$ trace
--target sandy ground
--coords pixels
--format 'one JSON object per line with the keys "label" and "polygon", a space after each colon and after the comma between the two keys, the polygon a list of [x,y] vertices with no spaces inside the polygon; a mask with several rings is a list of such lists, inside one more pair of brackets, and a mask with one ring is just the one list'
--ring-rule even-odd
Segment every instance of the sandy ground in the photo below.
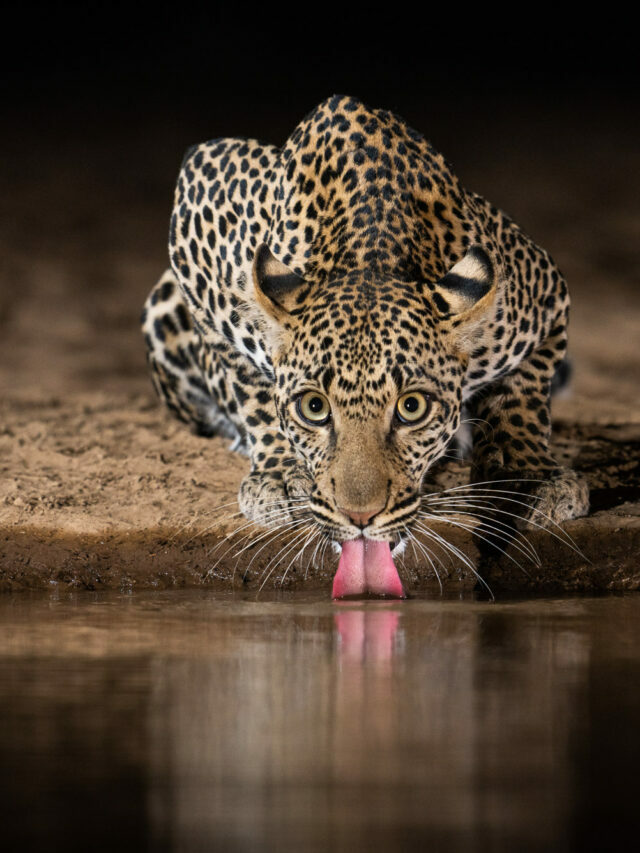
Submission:
{"label": "sandy ground", "polygon": [[[242,524],[234,498],[248,462],[228,451],[226,441],[195,438],[159,408],[149,386],[137,320],[146,293],[165,265],[165,238],[174,180],[182,149],[195,139],[232,132],[226,125],[197,135],[133,122],[129,128],[107,133],[95,127],[52,147],[44,135],[33,139],[25,152],[24,140],[8,136],[0,208],[5,226],[0,234],[0,589],[34,588],[58,584],[96,589],[244,583],[258,587],[288,542],[259,539],[260,531],[250,527],[228,540],[228,533]],[[521,589],[640,589],[640,398],[640,292],[638,282],[640,231],[637,131],[626,113],[614,111],[593,126],[586,110],[565,119],[547,107],[531,126],[516,116],[504,116],[490,128],[482,116],[467,120],[468,137],[461,141],[447,121],[409,116],[452,158],[463,181],[505,209],[554,255],[568,277],[573,299],[570,346],[575,369],[571,392],[554,403],[556,451],[588,476],[592,492],[592,516],[565,525],[583,555],[534,529],[528,535],[541,557],[541,566],[528,566],[528,576],[508,560],[485,569],[496,584]],[[336,558],[325,553],[324,564],[307,553],[288,570],[285,585],[329,585]],[[404,570],[412,588],[427,586],[435,581],[431,570],[409,553]],[[445,584],[473,583],[473,576],[456,565],[447,568]],[[447,482],[464,482],[465,466],[454,462],[443,475]],[[467,535],[450,537],[477,563],[477,550]],[[280,582],[290,559],[286,556],[266,582]],[[163,138],[163,145],[150,148],[149,139]]]}

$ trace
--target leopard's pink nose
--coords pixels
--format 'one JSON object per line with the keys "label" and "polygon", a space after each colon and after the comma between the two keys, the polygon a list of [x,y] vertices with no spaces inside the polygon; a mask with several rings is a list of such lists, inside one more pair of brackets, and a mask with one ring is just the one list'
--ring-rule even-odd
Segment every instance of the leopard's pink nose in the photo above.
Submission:
{"label": "leopard's pink nose", "polygon": [[382,511],[383,505],[370,510],[360,511],[356,511],[343,507],[338,507],[339,510],[350,519],[355,524],[360,527],[366,526],[378,513]]}

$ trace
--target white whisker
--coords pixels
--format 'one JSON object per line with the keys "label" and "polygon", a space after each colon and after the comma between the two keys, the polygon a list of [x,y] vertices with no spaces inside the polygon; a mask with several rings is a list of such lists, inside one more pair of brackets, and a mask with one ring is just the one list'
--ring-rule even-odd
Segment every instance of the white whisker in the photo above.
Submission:
{"label": "white whisker", "polygon": [[[239,550],[237,556],[252,547],[256,542],[261,540],[266,535],[274,529],[273,524],[280,519],[286,519],[290,514],[290,509],[276,511],[257,522],[251,522],[259,527],[263,528],[267,522],[271,526],[265,531]],[[237,533],[251,524],[251,523],[235,530],[232,535],[235,537]],[[250,532],[241,537],[240,542],[247,539],[253,534]],[[293,521],[298,520],[299,516],[294,516],[290,519]],[[276,526],[279,530],[280,525],[276,524]],[[299,513],[300,507],[295,511]]]}
{"label": "white whisker", "polygon": [[[268,571],[263,581],[258,590],[257,595],[258,596],[275,570],[301,539],[307,535],[307,530],[306,526],[300,531],[296,531],[293,540],[286,549],[275,556],[267,565],[263,571],[263,574]],[[273,564],[272,569],[268,568]]]}
{"label": "white whisker", "polygon": [[[213,564],[207,573],[207,576],[214,571],[230,552],[237,546],[236,533],[248,527],[256,527],[262,530],[262,525],[257,522],[250,521],[236,531],[229,535],[212,550],[214,551],[224,543],[228,543],[228,547],[224,551]],[[281,533],[299,522],[294,519],[290,521],[283,523],[264,531],[251,543],[249,547],[257,542],[267,537],[274,538]],[[237,558],[232,575],[232,581],[235,577],[238,562]],[[253,530],[249,534],[241,537],[241,541],[252,535]]]}
{"label": "white whisker", "polygon": [[[538,523],[530,518],[526,518],[520,515],[496,508],[491,502],[490,504],[492,512],[498,512],[507,515],[511,514],[515,518],[531,525],[545,531],[571,549],[584,559],[586,559],[570,535],[552,519],[535,507],[525,501],[517,500],[511,497],[505,497],[499,492],[494,497],[502,502],[507,502],[522,506],[545,519],[563,535],[561,536],[549,527]],[[493,500],[494,496],[476,494],[463,498],[457,497],[453,500],[459,500],[467,506],[470,506],[469,501],[489,501]],[[433,501],[439,504],[445,503],[448,501],[443,497]],[[504,492],[504,494],[521,494],[516,492]]]}
{"label": "white whisker", "polygon": [[296,521],[289,522],[286,528],[279,527],[271,531],[272,535],[263,544],[253,555],[245,569],[243,575],[243,579],[246,577],[254,561],[259,554],[282,534],[284,535],[291,534],[296,534],[301,526],[308,523],[308,519],[303,518]]}
{"label": "white whisker", "polygon": [[418,522],[417,526],[423,534],[439,543],[441,547],[445,550],[449,549],[472,573],[481,584],[485,587],[493,601],[495,601],[495,597],[491,589],[487,583],[478,572],[467,556],[455,546],[425,526]]}
{"label": "white whisker", "polygon": [[[486,542],[499,551],[521,569],[520,570],[529,577],[529,572],[526,571],[519,561],[518,561],[505,550],[496,544],[490,539],[482,535],[474,528],[461,522],[454,521],[449,517],[427,516],[422,517],[435,521],[443,520],[447,523],[453,526],[464,530],[474,535],[478,538]],[[532,557],[512,542],[511,544],[515,547],[529,559]],[[497,536],[504,541],[505,537]]]}
{"label": "white whisker", "polygon": [[[438,580],[441,596],[443,593],[443,585],[439,574],[431,557],[431,553],[425,545],[418,540],[408,527],[405,526],[405,531],[408,535],[415,555],[415,552],[416,545],[427,560]],[[442,562],[440,564],[443,569]]]}
{"label": "white whisker", "polygon": [[499,537],[505,541],[510,541],[526,556],[539,566],[541,566],[541,561],[535,549],[522,533],[522,532],[491,516],[472,512],[467,512],[456,508],[452,510],[442,509],[432,510],[432,514],[426,516],[422,513],[419,514],[423,517],[431,517],[435,514],[444,521],[448,521],[448,516],[467,516],[471,518],[479,520],[484,529],[489,529],[494,530]]}
{"label": "white whisker", "polygon": [[302,555],[307,547],[313,542],[313,538],[319,535],[316,523],[312,523],[310,531],[308,535],[290,562],[283,574],[280,585],[283,586],[288,572],[297,559]]}

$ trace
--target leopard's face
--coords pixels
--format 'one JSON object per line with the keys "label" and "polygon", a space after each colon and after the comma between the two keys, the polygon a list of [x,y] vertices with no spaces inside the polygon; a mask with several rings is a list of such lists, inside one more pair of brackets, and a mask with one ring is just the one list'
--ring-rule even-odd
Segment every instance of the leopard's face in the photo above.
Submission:
{"label": "leopard's face", "polygon": [[281,345],[274,358],[276,404],[282,426],[297,456],[303,459],[313,482],[310,498],[310,512],[331,538],[340,542],[362,535],[395,542],[417,514],[421,484],[428,469],[445,451],[459,424],[464,360],[447,339],[441,328],[429,320],[432,310],[417,285],[392,280],[374,288],[358,275],[331,284],[291,313]]}

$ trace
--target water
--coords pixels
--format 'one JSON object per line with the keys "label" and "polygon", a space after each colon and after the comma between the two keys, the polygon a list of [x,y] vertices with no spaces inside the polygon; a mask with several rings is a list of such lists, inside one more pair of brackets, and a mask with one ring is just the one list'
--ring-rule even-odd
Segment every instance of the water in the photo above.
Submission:
{"label": "water", "polygon": [[456,851],[611,850],[625,832],[639,832],[637,771],[640,764],[640,596],[485,603],[473,600],[415,599],[404,602],[330,603],[325,596],[292,595],[272,600],[214,595],[201,591],[117,595],[7,596],[0,598],[0,768],[4,850],[357,851],[451,850]]}

